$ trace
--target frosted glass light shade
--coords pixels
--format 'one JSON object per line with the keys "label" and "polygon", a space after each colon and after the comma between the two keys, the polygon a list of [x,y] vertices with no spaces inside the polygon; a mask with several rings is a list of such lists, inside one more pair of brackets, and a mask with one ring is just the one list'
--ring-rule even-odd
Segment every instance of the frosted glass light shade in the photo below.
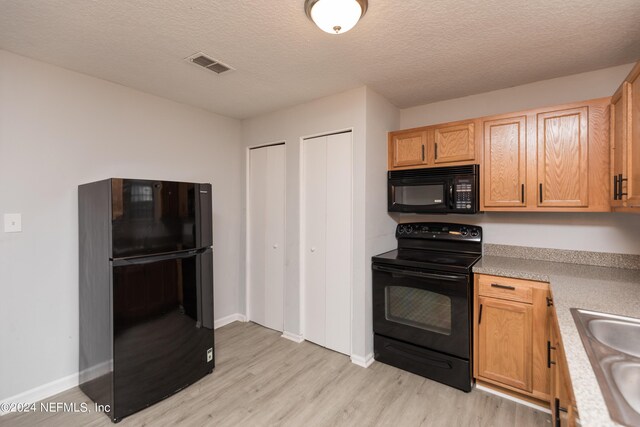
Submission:
{"label": "frosted glass light shade", "polygon": [[321,0],[313,1],[307,0],[305,6],[307,13],[316,25],[325,32],[332,34],[340,34],[348,31],[355,26],[366,10],[366,1],[350,0]]}

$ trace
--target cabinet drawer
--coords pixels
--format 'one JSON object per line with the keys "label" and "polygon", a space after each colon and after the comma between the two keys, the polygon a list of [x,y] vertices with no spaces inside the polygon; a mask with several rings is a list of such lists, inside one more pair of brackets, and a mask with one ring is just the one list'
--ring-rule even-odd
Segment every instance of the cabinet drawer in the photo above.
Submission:
{"label": "cabinet drawer", "polygon": [[542,285],[542,283],[510,278],[485,275],[479,275],[478,281],[479,287],[478,291],[479,295],[501,299],[529,303],[533,303],[533,291],[534,287]]}

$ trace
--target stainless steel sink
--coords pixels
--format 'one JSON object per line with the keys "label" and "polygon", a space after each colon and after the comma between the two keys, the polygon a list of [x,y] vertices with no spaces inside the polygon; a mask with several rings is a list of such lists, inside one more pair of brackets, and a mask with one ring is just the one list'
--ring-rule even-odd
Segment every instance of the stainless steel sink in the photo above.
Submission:
{"label": "stainless steel sink", "polygon": [[583,343],[597,378],[612,419],[620,424],[634,426],[640,425],[640,319],[631,318],[579,309],[570,309],[575,321]]}
{"label": "stainless steel sink", "polygon": [[636,413],[640,413],[640,363],[626,362],[618,362],[611,365],[611,372],[614,382],[627,402]]}
{"label": "stainless steel sink", "polygon": [[630,320],[596,319],[590,320],[588,323],[589,330],[596,340],[609,347],[624,353],[640,358],[640,320],[627,318]]}

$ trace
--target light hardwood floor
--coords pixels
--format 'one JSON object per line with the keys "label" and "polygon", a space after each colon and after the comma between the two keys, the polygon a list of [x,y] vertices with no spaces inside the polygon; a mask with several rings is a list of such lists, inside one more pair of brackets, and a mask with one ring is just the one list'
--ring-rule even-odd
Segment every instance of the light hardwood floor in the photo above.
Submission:
{"label": "light hardwood floor", "polygon": [[[478,390],[466,393],[377,362],[365,369],[352,364],[348,357],[307,342],[297,344],[280,337],[279,333],[254,324],[237,322],[216,330],[216,353],[217,365],[213,373],[181,392],[147,409],[123,419],[118,426],[173,425],[198,426],[410,426],[551,426],[549,415]],[[87,413],[48,413],[10,414],[0,417],[1,426],[108,426],[112,424],[105,415],[91,411]],[[47,400],[54,402],[91,402],[77,387]]]}

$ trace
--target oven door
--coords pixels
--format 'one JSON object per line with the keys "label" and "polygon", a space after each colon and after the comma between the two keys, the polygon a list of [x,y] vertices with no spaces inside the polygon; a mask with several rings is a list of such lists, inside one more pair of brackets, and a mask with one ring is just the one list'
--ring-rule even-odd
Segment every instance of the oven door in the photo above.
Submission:
{"label": "oven door", "polygon": [[378,264],[373,264],[373,330],[378,334],[466,359],[470,359],[470,303],[471,289],[469,276],[459,274],[424,272],[409,268]]}
{"label": "oven door", "polygon": [[433,179],[388,179],[388,212],[395,212],[418,213],[447,213],[451,208],[451,201],[453,198],[453,186],[449,179],[445,177]]}

